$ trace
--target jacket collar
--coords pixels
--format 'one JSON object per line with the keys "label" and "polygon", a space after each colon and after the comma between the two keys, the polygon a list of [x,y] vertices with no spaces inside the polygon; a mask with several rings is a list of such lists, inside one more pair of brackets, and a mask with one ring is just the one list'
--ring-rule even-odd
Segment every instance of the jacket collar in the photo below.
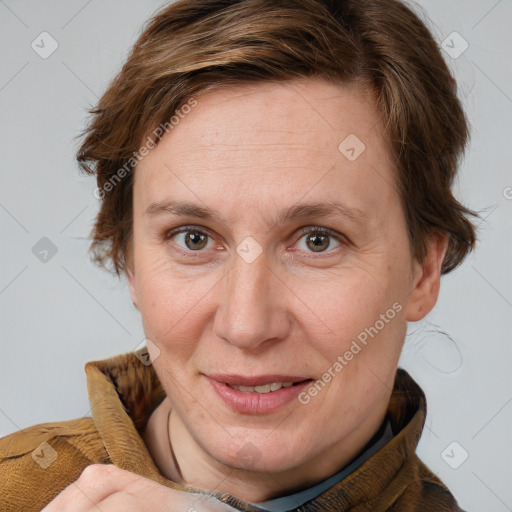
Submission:
{"label": "jacket collar", "polygon": [[[156,466],[142,438],[142,434],[150,415],[166,396],[152,365],[145,366],[132,352],[104,360],[88,362],[85,366],[89,398],[93,419],[112,462],[120,468],[145,476],[174,489],[202,494],[209,494],[238,509],[248,512],[259,512],[261,509],[228,493],[209,491],[171,481],[162,475]],[[327,491],[305,504],[308,511],[319,510],[344,510],[377,497],[386,500],[391,504],[407,485],[418,478],[415,451],[423,429],[426,413],[426,398],[421,389],[405,370],[398,368],[388,410],[389,416],[395,437],[354,472]]]}

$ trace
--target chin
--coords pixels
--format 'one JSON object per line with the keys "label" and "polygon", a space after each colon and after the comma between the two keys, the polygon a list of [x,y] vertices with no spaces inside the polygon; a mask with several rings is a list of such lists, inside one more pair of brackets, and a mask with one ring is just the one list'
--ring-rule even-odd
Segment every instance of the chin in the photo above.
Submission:
{"label": "chin", "polygon": [[223,464],[232,468],[257,472],[270,472],[275,473],[284,472],[292,469],[298,465],[297,453],[304,456],[304,447],[300,446],[299,439],[296,444],[292,444],[290,438],[284,439],[273,438],[269,439],[268,431],[260,430],[248,430],[238,438],[227,436],[224,443],[217,443],[212,446],[206,446],[213,457]]}

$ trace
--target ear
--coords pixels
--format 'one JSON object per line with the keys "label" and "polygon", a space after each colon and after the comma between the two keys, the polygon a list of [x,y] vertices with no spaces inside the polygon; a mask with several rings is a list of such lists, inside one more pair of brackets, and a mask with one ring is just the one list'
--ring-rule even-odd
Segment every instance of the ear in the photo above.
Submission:
{"label": "ear", "polygon": [[441,232],[435,232],[429,237],[427,254],[422,264],[414,260],[412,288],[406,308],[406,317],[407,321],[415,322],[421,320],[432,310],[436,303],[439,295],[442,265],[448,244],[448,238],[446,234]]}

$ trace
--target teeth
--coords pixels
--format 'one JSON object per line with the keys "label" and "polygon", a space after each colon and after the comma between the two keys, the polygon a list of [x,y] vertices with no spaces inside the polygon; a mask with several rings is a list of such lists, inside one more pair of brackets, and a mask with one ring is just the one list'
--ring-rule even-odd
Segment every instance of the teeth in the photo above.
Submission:
{"label": "teeth", "polygon": [[278,382],[274,382],[274,383],[257,386],[251,387],[253,386],[229,386],[242,392],[252,393],[256,392],[257,393],[263,393],[263,394],[278,390],[283,387],[287,388],[292,386],[294,382],[283,382],[285,383]]}

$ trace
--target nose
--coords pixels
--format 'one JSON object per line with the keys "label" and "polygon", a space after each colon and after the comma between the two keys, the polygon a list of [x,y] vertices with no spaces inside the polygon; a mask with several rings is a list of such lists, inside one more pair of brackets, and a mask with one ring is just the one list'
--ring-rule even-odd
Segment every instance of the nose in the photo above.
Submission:
{"label": "nose", "polygon": [[291,328],[290,315],[286,305],[291,303],[287,298],[288,290],[279,277],[270,269],[263,253],[254,261],[249,263],[237,255],[234,256],[233,267],[226,275],[222,284],[222,291],[214,322],[214,331],[216,335],[240,349],[253,351],[260,350],[287,337]]}

